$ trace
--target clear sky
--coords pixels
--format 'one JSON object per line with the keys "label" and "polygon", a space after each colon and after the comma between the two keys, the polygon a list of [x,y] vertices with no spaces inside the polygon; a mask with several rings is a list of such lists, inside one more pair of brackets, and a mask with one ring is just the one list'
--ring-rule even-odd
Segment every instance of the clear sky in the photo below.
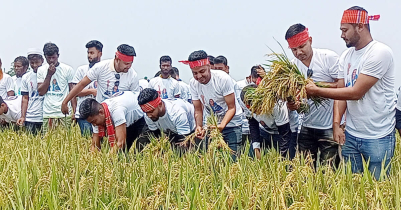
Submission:
{"label": "clear sky", "polygon": [[[307,26],[312,37],[314,47],[331,49],[339,54],[346,49],[345,43],[340,37],[340,21],[344,10],[352,6],[361,6],[368,10],[370,15],[381,14],[380,22],[370,22],[373,38],[388,45],[393,49],[396,66],[396,76],[400,79],[401,73],[397,69],[397,63],[401,55],[400,26],[400,13],[401,3],[397,0],[388,1],[370,0],[351,1],[347,0],[336,0],[326,1],[318,0],[310,1],[288,0],[284,1],[250,0],[205,0],[201,1],[187,0],[152,0],[146,1],[130,0],[99,0],[95,1],[85,0],[52,1],[42,0],[3,0],[0,6],[0,25],[1,29],[0,54],[4,67],[8,68],[15,57],[26,54],[28,48],[34,47],[42,49],[44,44],[50,41],[58,45],[60,49],[60,61],[70,65],[75,68],[87,62],[85,43],[93,39],[99,40],[104,44],[103,59],[113,58],[118,45],[124,43],[134,46],[137,53],[133,66],[141,78],[145,76],[152,77],[159,69],[159,58],[163,55],[171,55],[174,65],[179,69],[183,80],[188,81],[192,77],[189,67],[177,62],[181,60],[186,60],[191,52],[201,49],[214,56],[223,55],[228,58],[231,76],[238,81],[249,74],[252,65],[266,63],[264,55],[270,52],[267,45],[277,51],[281,50],[274,40],[273,37],[283,44],[288,55],[293,57],[284,38],[285,32],[292,24],[301,23]],[[401,86],[401,80],[397,79],[395,87]]]}

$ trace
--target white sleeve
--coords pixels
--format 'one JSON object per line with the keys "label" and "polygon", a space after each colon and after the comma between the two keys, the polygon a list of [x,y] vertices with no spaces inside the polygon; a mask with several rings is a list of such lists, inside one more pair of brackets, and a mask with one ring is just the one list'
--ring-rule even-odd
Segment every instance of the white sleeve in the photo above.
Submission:
{"label": "white sleeve", "polygon": [[98,128],[98,126],[96,126],[92,125],[93,131],[93,133],[99,133]]}
{"label": "white sleeve", "polygon": [[176,125],[177,133],[180,135],[187,135],[191,133],[191,130],[189,122],[187,116],[185,112],[181,112],[180,111],[179,116],[176,117],[174,124]]}
{"label": "white sleeve", "polygon": [[138,93],[140,92],[139,81],[137,73],[132,69],[133,73],[132,71],[133,77],[131,82],[130,90],[133,92],[138,92]]}
{"label": "white sleeve", "polygon": [[332,52],[327,55],[327,60],[326,60],[328,68],[329,66],[328,73],[330,74],[331,78],[336,79],[338,78],[339,70],[339,57],[336,53]]}
{"label": "white sleeve", "polygon": [[103,69],[95,67],[98,65],[94,65],[93,67],[88,70],[90,71],[87,71],[86,76],[92,81],[94,81],[98,79],[98,75],[103,73],[98,71],[100,71]]}
{"label": "white sleeve", "polygon": [[222,88],[221,91],[223,92],[221,92],[223,96],[226,96],[231,94],[234,93],[234,85],[231,77],[227,75],[228,76],[221,77],[221,80],[220,81],[222,82],[221,87]]}
{"label": "white sleeve", "polygon": [[190,83],[190,93],[193,101],[194,100],[200,100],[199,97],[197,90],[195,88],[195,81],[192,81],[195,79],[192,79]]}
{"label": "white sleeve", "polygon": [[275,122],[277,126],[281,126],[287,123],[289,123],[288,109],[287,108],[286,103],[278,102],[275,106],[273,112],[273,116],[275,120]]}
{"label": "white sleeve", "polygon": [[22,78],[21,83],[21,92],[29,92],[28,87],[28,85],[27,78],[29,78],[24,75]]}
{"label": "white sleeve", "polygon": [[181,89],[179,84],[178,81],[175,81],[174,96],[181,95],[182,93],[181,94]]}
{"label": "white sleeve", "polygon": [[11,77],[7,77],[6,81],[5,81],[7,93],[9,91],[14,91],[14,81]]}
{"label": "white sleeve", "polygon": [[390,49],[385,48],[381,47],[383,48],[375,48],[373,52],[372,50],[371,52],[363,64],[360,73],[380,79],[384,76],[393,64],[393,54]]}
{"label": "white sleeve", "polygon": [[253,142],[252,145],[253,149],[260,149],[260,142]]}
{"label": "white sleeve", "polygon": [[43,68],[39,67],[37,73],[37,83],[43,83],[45,79],[46,75],[45,74],[47,73],[45,68]]}
{"label": "white sleeve", "polygon": [[78,68],[76,71],[74,76],[72,82],[73,83],[77,84],[78,83],[83,79],[85,75],[83,73],[82,68]]}
{"label": "white sleeve", "polygon": [[149,130],[154,131],[158,129],[159,129],[155,123],[148,117],[147,117],[145,113],[144,117],[145,121],[148,126]]}
{"label": "white sleeve", "polygon": [[116,127],[125,123],[126,123],[125,115],[125,111],[123,107],[116,107],[118,108],[110,113],[110,114],[114,123],[115,128]]}

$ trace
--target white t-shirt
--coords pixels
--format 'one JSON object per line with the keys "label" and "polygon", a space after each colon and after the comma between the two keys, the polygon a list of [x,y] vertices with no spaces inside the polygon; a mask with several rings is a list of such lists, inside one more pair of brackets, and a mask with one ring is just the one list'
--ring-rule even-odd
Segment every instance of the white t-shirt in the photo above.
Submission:
{"label": "white t-shirt", "polygon": [[293,133],[297,131],[299,124],[299,115],[295,109],[294,111],[288,110],[289,119],[290,123],[290,128]]}
{"label": "white t-shirt", "polygon": [[[313,48],[313,54],[311,62],[309,68],[306,66],[299,60],[295,58],[292,62],[296,65],[301,72],[307,77],[307,72],[310,68],[313,72],[312,78],[314,82],[334,82],[338,77],[338,56],[335,52],[325,49],[319,49]],[[310,108],[309,112],[305,113],[303,120],[303,126],[310,128],[321,129],[328,129],[332,128],[333,114],[333,106],[334,100],[328,99],[320,105],[316,106],[312,100],[307,100]]]}
{"label": "white t-shirt", "polygon": [[[77,84],[78,83],[85,77],[87,72],[90,68],[89,69],[89,64],[85,65],[83,65],[77,68],[73,79],[72,82],[73,83]],[[85,99],[90,98],[94,98],[94,96],[92,95],[86,95],[88,96],[78,97],[77,98],[77,105],[76,110],[75,117],[78,118],[80,117],[79,108],[81,104]],[[94,87],[94,83],[97,81],[93,81],[84,88],[85,89],[93,89]]]}
{"label": "white t-shirt", "polygon": [[184,100],[185,101],[190,102],[192,101],[192,97],[190,92],[190,88],[188,84],[187,84],[181,80],[178,81],[178,82],[180,89],[180,98]]}
{"label": "white t-shirt", "polygon": [[[217,116],[219,124],[224,117],[228,109],[228,107],[224,99],[224,97],[233,93],[235,94],[234,84],[232,78],[228,74],[223,71],[219,70],[211,70],[211,77],[210,81],[206,84],[202,84],[192,78],[190,82],[190,87],[192,98],[192,100],[199,100],[204,106],[204,117],[210,116],[212,110]],[[236,112],[232,120],[228,123],[226,127],[234,127],[242,125],[242,110],[237,100],[235,100],[235,104]]]}
{"label": "white t-shirt", "polygon": [[356,51],[355,48],[350,48],[343,53],[340,59],[340,67],[339,78],[344,78],[345,87],[352,87],[358,79],[359,73],[377,78],[378,80],[366,93],[360,100],[347,100],[346,123],[346,131],[352,135],[359,138],[374,139],[381,138],[393,132],[395,125],[395,115],[396,97],[394,91],[394,87],[395,77],[393,55],[392,50],[387,46],[382,43],[376,41],[372,41],[362,49]]}
{"label": "white t-shirt", "polygon": [[[69,85],[72,81],[75,72],[73,68],[63,63],[59,63],[59,66],[56,67],[56,72],[52,76],[50,80],[50,84],[47,92],[44,96],[43,109],[43,118],[61,118],[65,116],[61,111],[61,105],[63,101],[69,93]],[[38,68],[37,75],[37,83],[43,83],[46,77],[49,66],[49,64],[46,64]],[[71,114],[71,108],[69,105],[69,110]]]}
{"label": "white t-shirt", "polygon": [[[126,127],[129,127],[144,116],[143,112],[138,104],[137,97],[138,99],[139,92],[124,91],[116,94],[111,98],[107,99],[103,102],[107,104],[114,126],[116,127],[125,123],[126,123]],[[93,125],[93,132],[98,134],[98,127]]]}
{"label": "white t-shirt", "polygon": [[145,79],[140,79],[139,81],[139,85],[140,91],[141,91],[146,88],[148,88],[149,82]]}
{"label": "white t-shirt", "polygon": [[22,77],[17,77],[15,74],[12,78],[14,83],[14,91],[15,95],[21,95],[22,79]]}
{"label": "white t-shirt", "polygon": [[396,108],[401,111],[401,86],[398,91],[398,98]]}
{"label": "white t-shirt", "polygon": [[12,78],[7,74],[3,72],[3,77],[0,81],[0,95],[3,99],[7,98],[7,92],[10,91],[14,91],[14,83]]}
{"label": "white t-shirt", "polygon": [[270,134],[279,134],[277,126],[281,126],[287,123],[289,123],[289,118],[288,111],[287,107],[285,103],[281,103],[280,105],[277,104],[274,106],[273,113],[269,115],[266,114],[260,115],[253,114],[253,117],[259,122],[262,127],[262,129],[269,133]]}
{"label": "white t-shirt", "polygon": [[[86,76],[92,81],[97,81],[97,94],[96,99],[99,103],[106,99],[111,98],[113,94],[122,91],[127,91],[140,92],[139,84],[139,80],[136,71],[131,67],[127,73],[117,73],[114,68],[114,59],[107,60],[101,61],[93,66],[87,73]],[[117,79],[118,76],[121,79]]]}
{"label": "white t-shirt", "polygon": [[[242,117],[242,134],[246,135],[250,134],[249,125],[249,123],[247,117],[245,117],[249,114],[247,114],[248,110],[245,105],[242,101],[240,96],[242,91],[242,90],[246,85],[244,87],[243,81],[235,82],[237,81],[233,80],[236,97],[240,106],[242,109],[243,113],[241,119]],[[245,82],[247,82],[246,79]]]}
{"label": "white t-shirt", "polygon": [[7,105],[8,109],[7,113],[2,113],[4,114],[0,115],[0,119],[4,119],[6,122],[11,123],[9,122],[16,123],[17,121],[21,116],[21,107],[22,97],[20,96],[11,96],[6,99],[4,99],[4,101]]}
{"label": "white t-shirt", "polygon": [[30,71],[23,75],[22,79],[22,83],[21,92],[27,92],[28,94],[29,99],[28,104],[26,115],[26,121],[29,122],[42,122],[43,120],[43,108],[44,96],[40,96],[38,92],[37,83],[37,73]]}
{"label": "white t-shirt", "polygon": [[190,133],[195,130],[194,109],[193,105],[181,99],[163,99],[162,101],[164,102],[166,110],[165,115],[161,117],[155,122],[145,115],[145,120],[150,130],[154,131],[158,129],[164,132],[172,132],[176,134],[183,135],[191,134]]}
{"label": "white t-shirt", "polygon": [[242,90],[243,88],[249,85],[254,84],[253,82],[248,82],[247,79],[243,79],[245,80],[241,80],[237,82],[238,87]]}
{"label": "white t-shirt", "polygon": [[170,77],[169,77],[166,79],[164,79],[160,77],[155,77],[150,80],[149,85],[148,87],[156,90],[159,94],[162,99],[174,99],[175,97],[176,96],[181,94],[180,89],[180,87],[177,81],[174,79]]}

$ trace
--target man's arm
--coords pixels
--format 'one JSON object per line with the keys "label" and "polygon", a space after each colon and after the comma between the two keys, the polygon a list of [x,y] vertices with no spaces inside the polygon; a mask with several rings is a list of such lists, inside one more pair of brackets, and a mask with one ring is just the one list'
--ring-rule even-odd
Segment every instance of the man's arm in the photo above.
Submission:
{"label": "man's arm", "polygon": [[116,136],[116,140],[117,140],[116,144],[119,150],[120,149],[124,149],[126,145],[126,123],[124,123],[120,125],[115,127]]}
{"label": "man's arm", "polygon": [[363,74],[359,74],[359,76],[356,81],[353,87],[331,88],[320,88],[318,87],[312,82],[307,85],[306,88],[308,96],[319,96],[327,98],[329,98],[337,100],[358,100],[362,98],[366,93],[378,80],[377,78]]}
{"label": "man's arm", "polygon": [[74,88],[70,89],[70,91],[66,98],[63,100],[62,105],[62,110],[63,114],[68,114],[68,105],[67,105],[69,101],[70,101],[78,95],[91,81],[86,75]]}
{"label": "man's arm", "polygon": [[[46,94],[50,85],[50,81],[53,74],[54,75],[56,68],[54,64],[50,64],[45,78],[43,82],[39,83],[38,84],[38,91],[40,96],[42,96]],[[38,80],[39,78],[39,71],[38,73]]]}
{"label": "man's arm", "polygon": [[[77,101],[76,97],[73,97],[72,101],[71,99],[71,104],[73,111],[72,119],[75,119],[75,115],[77,106]],[[73,83],[69,83],[69,90],[71,93],[72,88],[73,90],[74,85]]]}
{"label": "man's arm", "polygon": [[205,133],[203,129],[203,108],[201,103],[200,100],[193,100],[194,109],[194,113],[196,126],[196,131],[198,138],[203,138]]}
{"label": "man's arm", "polygon": [[234,116],[236,112],[236,108],[235,101],[236,100],[235,95],[236,94],[232,93],[224,97],[225,101],[228,107],[228,109],[223,119],[219,125],[218,126],[220,131],[222,131],[226,126],[232,119]]}
{"label": "man's arm", "polygon": [[[344,132],[340,127],[342,118],[346,110],[347,105],[345,100],[336,100],[334,101],[333,112],[333,136],[334,140],[340,144],[344,144],[345,142],[345,137]],[[345,87],[344,83],[344,79],[340,79],[338,82],[338,88],[342,88]]]}
{"label": "man's arm", "polygon": [[100,138],[98,133],[93,133],[92,140],[91,152],[92,151],[96,151],[101,149],[101,145]]}
{"label": "man's arm", "polygon": [[29,98],[29,94],[26,92],[22,92],[22,96],[21,109],[21,116],[19,120],[18,118],[17,124],[21,126],[23,126],[26,119],[27,108],[28,106]]}

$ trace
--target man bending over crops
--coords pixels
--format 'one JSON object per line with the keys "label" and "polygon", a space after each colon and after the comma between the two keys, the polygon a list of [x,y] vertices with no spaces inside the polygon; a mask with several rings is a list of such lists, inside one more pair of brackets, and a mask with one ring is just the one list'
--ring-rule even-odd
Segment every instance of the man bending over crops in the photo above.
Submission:
{"label": "man bending over crops", "polygon": [[160,59],[159,63],[160,71],[161,72],[160,76],[152,78],[149,82],[148,87],[154,89],[158,92],[162,99],[167,99],[180,98],[180,87],[176,79],[171,77],[170,73],[172,70],[172,60],[170,56],[162,56]]}
{"label": "man bending over crops", "polygon": [[0,119],[5,121],[7,123],[16,123],[17,121],[21,116],[21,103],[22,99],[21,96],[11,96],[4,99],[0,96]]}
{"label": "man bending over crops", "polygon": [[204,138],[205,132],[203,126],[204,114],[206,118],[210,116],[212,112],[217,116],[218,122],[217,128],[222,132],[225,141],[234,152],[239,152],[242,139],[241,131],[242,119],[242,110],[236,99],[234,91],[234,84],[232,79],[229,75],[222,71],[216,70],[211,70],[206,51],[201,50],[193,52],[189,56],[188,61],[179,61],[190,66],[194,77],[190,82],[190,86],[193,103],[195,110],[196,131],[198,138]]}
{"label": "man bending over crops", "polygon": [[[281,155],[285,157],[288,154],[289,150],[291,135],[289,119],[287,107],[285,102],[280,102],[275,105],[273,112],[273,114],[269,115],[265,114],[261,115],[252,114],[252,116],[248,117],[251,140],[252,144],[250,153],[255,155],[259,160],[261,157],[260,151],[261,147],[267,147],[273,144],[273,146],[279,149]],[[244,88],[241,93],[241,100],[246,104],[250,105],[253,101],[248,101],[245,99],[245,95],[248,90],[252,88],[258,87],[254,84],[253,85],[249,85]]]}
{"label": "man bending over crops", "polygon": [[[292,62],[296,65],[301,72],[307,77],[313,79],[314,82],[323,82],[326,86],[334,88],[337,86],[338,76],[338,56],[335,52],[325,49],[312,48],[312,37],[309,36],[308,30],[303,24],[294,24],[287,31],[285,37],[295,58]],[[316,164],[318,149],[320,152],[320,161],[325,162],[330,161],[339,162],[338,149],[338,145],[333,139],[332,120],[333,122],[333,100],[328,100],[316,106],[312,100],[308,100],[309,110],[303,115],[303,123],[298,138],[298,147],[300,152],[305,153],[310,153]],[[298,110],[300,107],[300,101],[291,99],[288,103],[289,110]]]}
{"label": "man bending over crops", "polygon": [[[59,125],[63,125],[67,128],[71,126],[71,116],[67,116],[61,112],[61,106],[64,99],[65,99],[72,88],[72,81],[74,74],[73,68],[63,63],[59,62],[59,48],[53,43],[45,43],[43,50],[47,62],[48,63],[38,68],[37,78],[39,95],[44,96],[43,109],[43,131],[45,132],[50,129],[54,128]],[[74,99],[71,104],[73,109],[76,107],[76,100]],[[66,105],[66,110],[70,109],[72,107]]]}
{"label": "man bending over crops", "polygon": [[[353,172],[359,172],[363,171],[363,160],[370,161],[368,169],[372,172],[376,179],[380,178],[382,164],[386,167],[390,167],[389,163],[394,154],[395,142],[395,113],[396,97],[394,91],[394,83],[395,79],[394,70],[394,60],[392,50],[387,46],[373,39],[370,32],[369,20],[378,20],[379,16],[368,16],[368,12],[364,9],[356,6],[344,11],[340,28],[342,32],[341,36],[344,40],[348,49],[341,55],[339,63],[340,67],[339,74],[339,88],[333,89],[318,88],[315,84],[307,84],[307,92],[309,96],[320,96],[340,100],[336,105],[334,109],[334,116],[333,127],[335,140],[342,144],[342,154],[345,160],[351,162]],[[345,135],[340,126],[341,118],[346,110],[346,124]]]}
{"label": "man bending over crops", "polygon": [[38,68],[42,65],[44,61],[43,57],[43,53],[38,49],[33,48],[28,50],[28,58],[32,71],[28,72],[22,76],[22,80],[21,81],[22,85],[21,90],[22,99],[21,110],[21,116],[16,123],[21,126],[25,126],[25,130],[35,135],[41,130],[43,122],[43,106],[44,96],[39,95],[38,88],[37,78],[37,74]]}
{"label": "man bending over crops", "polygon": [[115,93],[123,91],[129,91],[138,92],[140,91],[139,84],[139,79],[135,70],[131,67],[133,62],[136,55],[135,51],[133,47],[125,44],[121,44],[123,45],[118,46],[117,51],[114,59],[105,60],[95,64],[89,71],[87,71],[86,75],[73,89],[68,95],[63,102],[62,107],[62,113],[68,113],[67,105],[70,100],[74,98],[88,85],[93,81],[97,81],[97,88],[96,101],[101,102],[112,97]]}
{"label": "man bending over crops", "polygon": [[179,143],[183,141],[187,135],[193,133],[195,129],[194,110],[193,106],[189,103],[181,99],[161,99],[161,98],[156,90],[149,88],[147,88],[140,92],[138,99],[138,102],[143,112],[146,113],[145,120],[147,124],[149,129],[154,136],[159,136],[161,131],[165,133],[169,138],[173,146],[177,147]]}
{"label": "man bending over crops", "polygon": [[[112,148],[111,152],[113,153],[119,150],[129,150],[134,142],[142,133],[146,132],[147,126],[143,117],[143,113],[137,102],[138,93],[134,93],[130,91],[124,91],[126,92],[121,92],[117,95],[100,103],[92,98],[88,98],[83,101],[80,107],[80,118],[85,119],[94,126],[93,129],[93,133],[91,150],[94,151],[100,150],[101,146],[101,139],[107,135],[110,147]],[[140,137],[136,143],[136,148],[141,149],[146,141],[146,138]]]}

